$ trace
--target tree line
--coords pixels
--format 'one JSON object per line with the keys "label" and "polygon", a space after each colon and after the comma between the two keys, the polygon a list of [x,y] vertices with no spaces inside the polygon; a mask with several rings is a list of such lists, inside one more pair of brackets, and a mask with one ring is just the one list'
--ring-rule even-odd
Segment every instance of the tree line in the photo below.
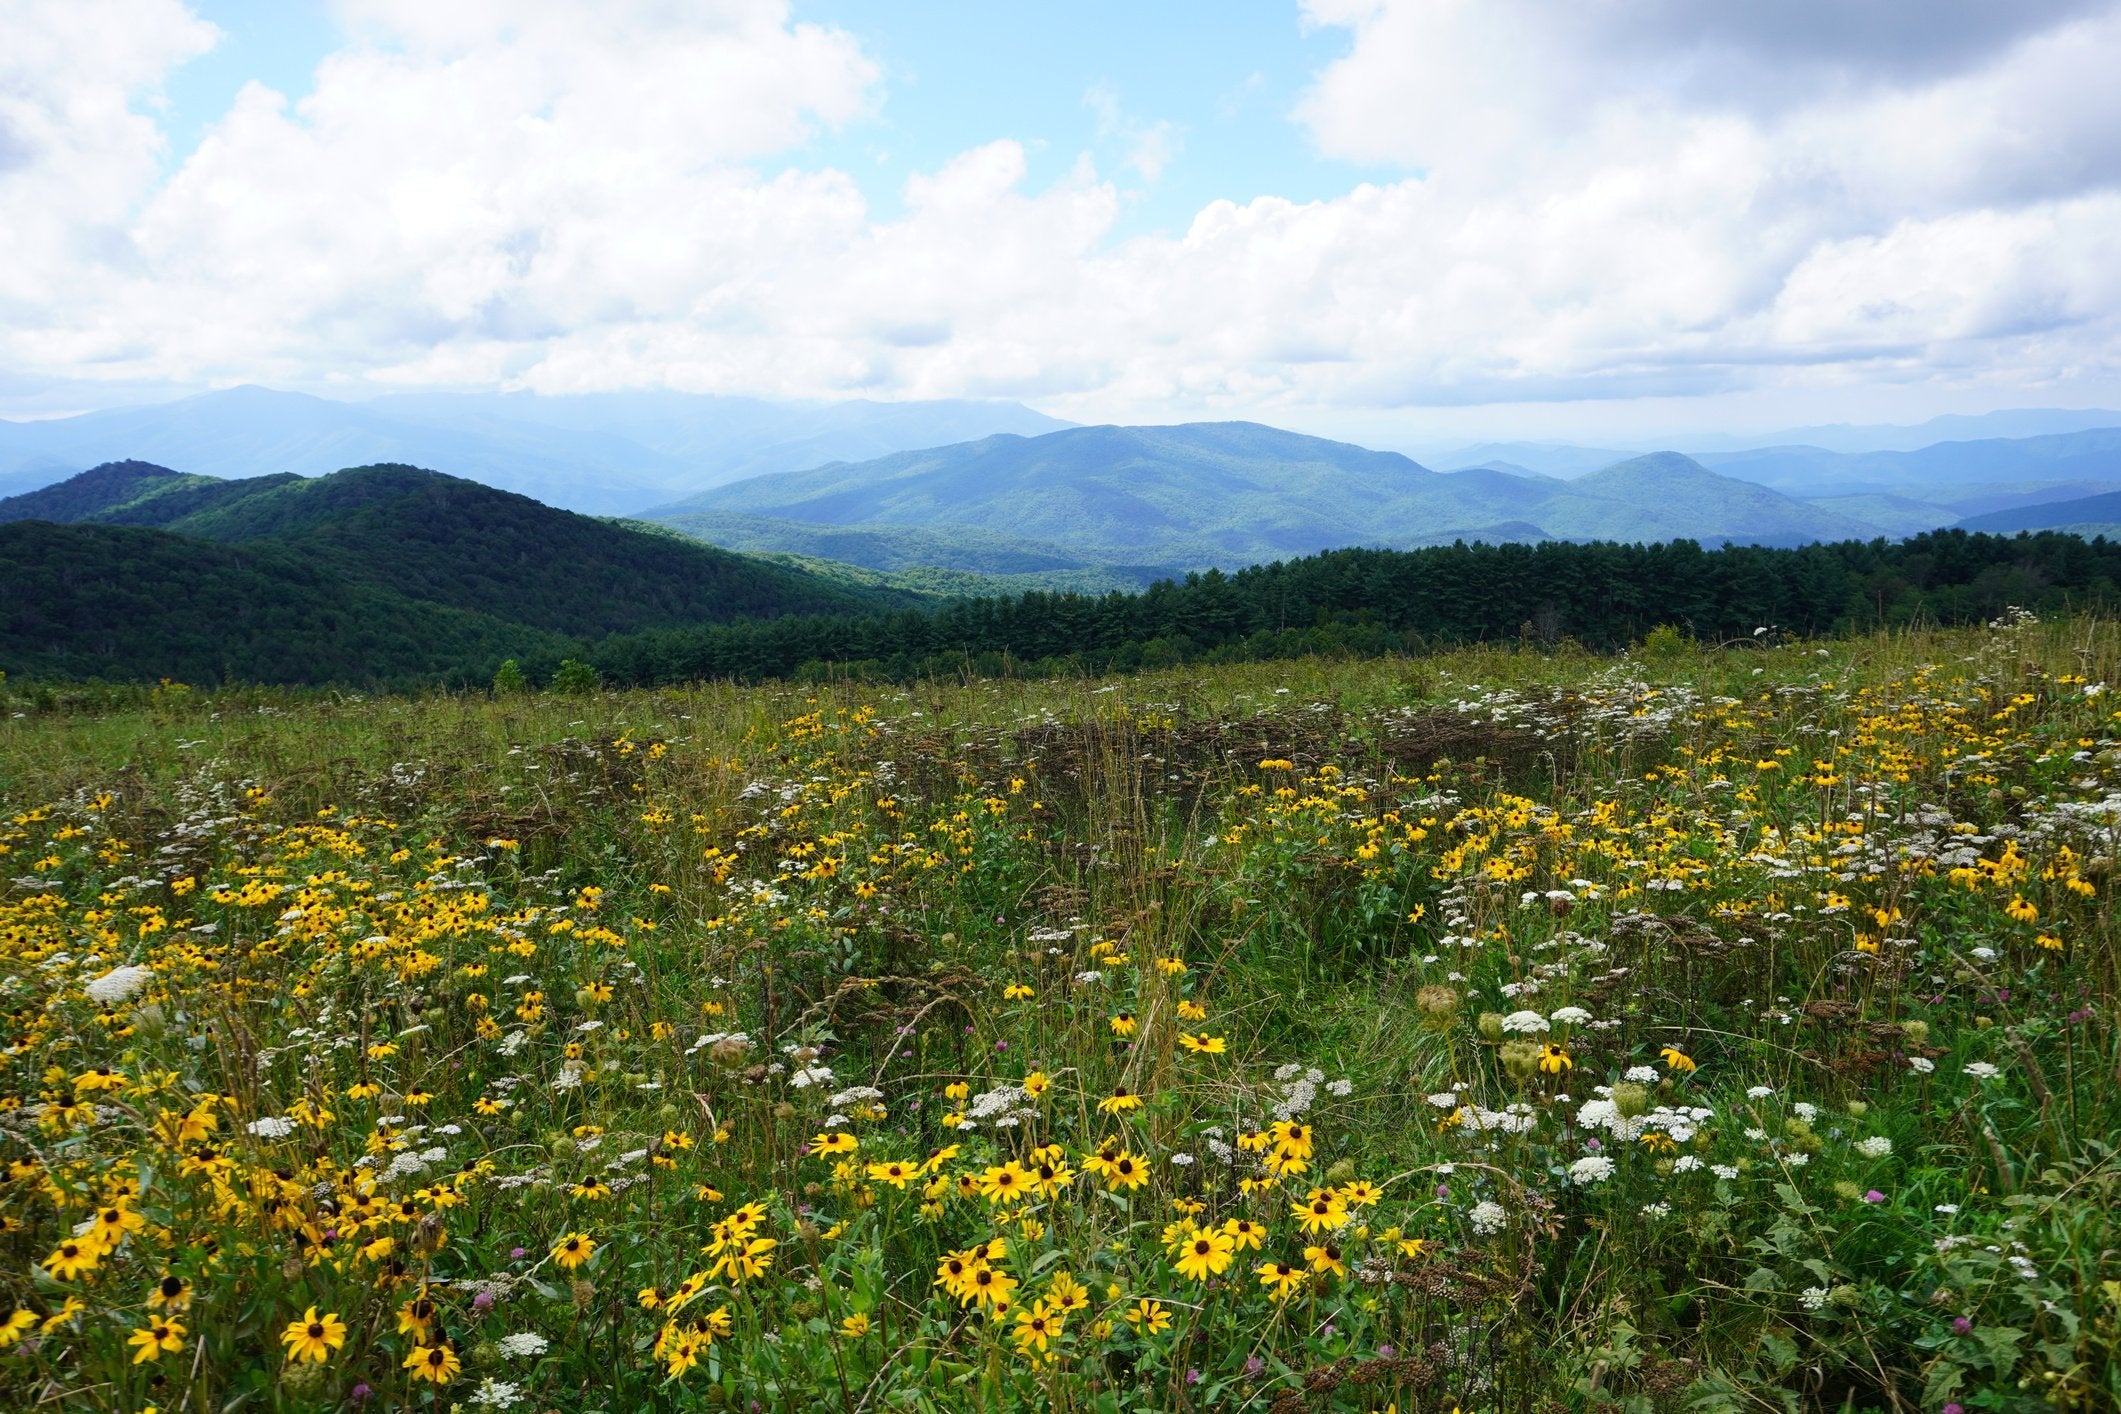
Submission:
{"label": "tree line", "polygon": [[[1666,624],[1707,642],[1751,637],[1758,628],[1810,636],[1918,622],[1949,625],[1984,621],[2013,606],[2039,611],[2114,606],[2121,577],[2121,543],[2053,532],[2006,537],[1945,530],[1896,541],[1843,542],[1789,549],[1731,546],[1711,550],[1686,540],[1650,545],[1602,543],[1458,544],[1408,551],[1348,549],[1226,573],[1210,570],[1129,594],[1035,593],[961,601],[933,610],[850,616],[803,616],[612,635],[587,648],[586,660],[607,683],[647,685],[705,678],[752,680],[837,672],[894,680],[950,672],[1043,674],[1281,658],[1314,653],[1378,654],[1495,640],[1572,641],[1594,650],[1617,650]],[[532,675],[549,674],[557,664],[532,660]]]}

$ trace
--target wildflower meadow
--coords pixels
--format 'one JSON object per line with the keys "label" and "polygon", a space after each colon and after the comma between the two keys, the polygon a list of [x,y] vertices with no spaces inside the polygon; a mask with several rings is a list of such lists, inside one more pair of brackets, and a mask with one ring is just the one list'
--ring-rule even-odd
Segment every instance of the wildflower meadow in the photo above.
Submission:
{"label": "wildflower meadow", "polygon": [[2121,985],[2113,918],[2121,771],[2121,624],[2013,615],[1981,629],[1703,647],[1667,630],[1621,656],[1503,647],[1371,662],[1304,660],[1070,682],[974,681],[425,696],[0,688],[0,1407],[133,1411],[1159,1410],[1380,1411],[2111,1410],[2121,1406]]}

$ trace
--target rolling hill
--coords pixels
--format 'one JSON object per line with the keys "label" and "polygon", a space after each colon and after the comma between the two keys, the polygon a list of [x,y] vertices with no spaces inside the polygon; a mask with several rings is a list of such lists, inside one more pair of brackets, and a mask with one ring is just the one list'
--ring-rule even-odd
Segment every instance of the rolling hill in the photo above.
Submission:
{"label": "rolling hill", "polygon": [[282,547],[218,545],[143,527],[22,520],[0,526],[0,670],[16,677],[212,682],[394,684],[433,680],[480,681],[505,657],[565,653],[573,640],[488,615],[419,600],[336,573]]}
{"label": "rolling hill", "polygon": [[1408,548],[1463,539],[1694,539],[1774,544],[1874,535],[1870,524],[1724,476],[1671,452],[1633,459],[1571,482],[1482,468],[1440,474],[1402,456],[1244,422],[1159,427],[1085,427],[1028,437],[1011,435],[743,481],[644,513],[644,517],[709,533],[717,522],[742,534],[749,548],[816,552],[818,527],[833,527],[845,538],[924,532],[929,553],[951,552],[944,568],[975,569],[967,535],[999,536],[1093,563],[1236,567],[1351,545]]}
{"label": "rolling hill", "polygon": [[2019,507],[1968,517],[1958,524],[1960,529],[1999,534],[2011,534],[2023,531],[2062,530],[2089,536],[2102,534],[2111,537],[2121,530],[2121,491],[2025,507]]}
{"label": "rolling hill", "polygon": [[[75,675],[167,658],[142,646],[166,641],[193,673],[220,674],[207,647],[227,639],[236,653],[250,627],[291,634],[288,652],[341,663],[344,681],[430,671],[434,663],[486,658],[619,632],[811,613],[857,612],[916,603],[911,595],[850,585],[661,533],[607,523],[454,477],[405,466],[363,466],[320,477],[222,481],[135,462],[96,468],[61,485],[0,502],[11,557],[0,569],[0,668],[61,663]],[[434,658],[404,636],[452,645]],[[246,676],[260,677],[259,658],[240,654]],[[259,680],[315,680],[309,669]],[[240,608],[253,593],[273,600]]]}

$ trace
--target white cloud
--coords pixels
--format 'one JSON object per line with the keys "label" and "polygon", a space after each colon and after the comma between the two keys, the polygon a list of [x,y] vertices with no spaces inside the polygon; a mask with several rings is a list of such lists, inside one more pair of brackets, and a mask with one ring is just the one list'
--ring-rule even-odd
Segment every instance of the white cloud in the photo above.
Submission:
{"label": "white cloud", "polygon": [[105,263],[122,265],[128,257],[125,226],[155,174],[164,142],[153,120],[133,108],[134,100],[152,97],[169,68],[210,48],[217,36],[215,28],[192,17],[177,0],[72,0],[63,4],[10,5],[0,48],[0,325],[47,321],[53,309],[84,297],[83,281]]}
{"label": "white cloud", "polygon": [[[877,66],[852,34],[793,22],[779,0],[581,6],[561,0],[347,0],[349,39],[299,102],[254,84],[166,179],[149,106],[161,77],[214,38],[176,4],[57,3],[24,5],[26,38],[0,58],[0,366],[56,376],[421,384],[523,383],[551,390],[647,384],[770,394],[1012,395],[1067,412],[1243,413],[1678,394],[1935,378],[2022,388],[2065,377],[2116,377],[2121,281],[2107,252],[2121,209],[2121,8],[2075,0],[1757,6],[1621,0],[1307,0],[1308,19],[1349,37],[1297,112],[1323,154],[1394,171],[1325,201],[1213,202],[1180,235],[1112,238],[1125,193],[1085,159],[1051,187],[1028,189],[1023,147],[970,132],[958,157],[905,183],[903,214],[882,220],[847,174],[789,164],[808,133],[861,121],[884,103]],[[1122,172],[1152,182],[1178,150],[1175,128],[1130,118],[1114,92],[1086,94]]]}

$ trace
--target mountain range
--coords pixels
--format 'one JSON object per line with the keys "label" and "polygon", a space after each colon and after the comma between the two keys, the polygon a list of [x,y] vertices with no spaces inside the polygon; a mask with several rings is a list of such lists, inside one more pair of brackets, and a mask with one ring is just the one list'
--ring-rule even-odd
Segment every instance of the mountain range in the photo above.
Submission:
{"label": "mountain range", "polygon": [[[1438,473],[1406,457],[1244,422],[1158,427],[1084,427],[1027,437],[1002,434],[963,444],[744,480],[644,513],[644,517],[748,548],[785,548],[800,537],[833,536],[837,553],[883,569],[864,555],[896,550],[906,534],[923,534],[928,555],[952,552],[964,536],[1002,537],[1014,554],[1102,564],[1230,568],[1347,546],[1409,548],[1461,540],[1723,540],[1776,545],[1872,536],[1871,523],[1714,472],[1675,452],[1631,458],[1572,481],[1485,468]],[[970,559],[952,558],[946,567],[973,568]]]}
{"label": "mountain range", "polygon": [[972,401],[801,403],[656,391],[549,396],[530,393],[393,395],[358,404],[246,385],[161,404],[31,422],[0,422],[0,495],[26,492],[102,463],[136,459],[230,479],[282,473],[316,476],[354,465],[386,463],[430,466],[564,508],[595,514],[623,514],[741,477],[970,439],[998,432],[1037,433],[1070,425],[1016,404]]}

